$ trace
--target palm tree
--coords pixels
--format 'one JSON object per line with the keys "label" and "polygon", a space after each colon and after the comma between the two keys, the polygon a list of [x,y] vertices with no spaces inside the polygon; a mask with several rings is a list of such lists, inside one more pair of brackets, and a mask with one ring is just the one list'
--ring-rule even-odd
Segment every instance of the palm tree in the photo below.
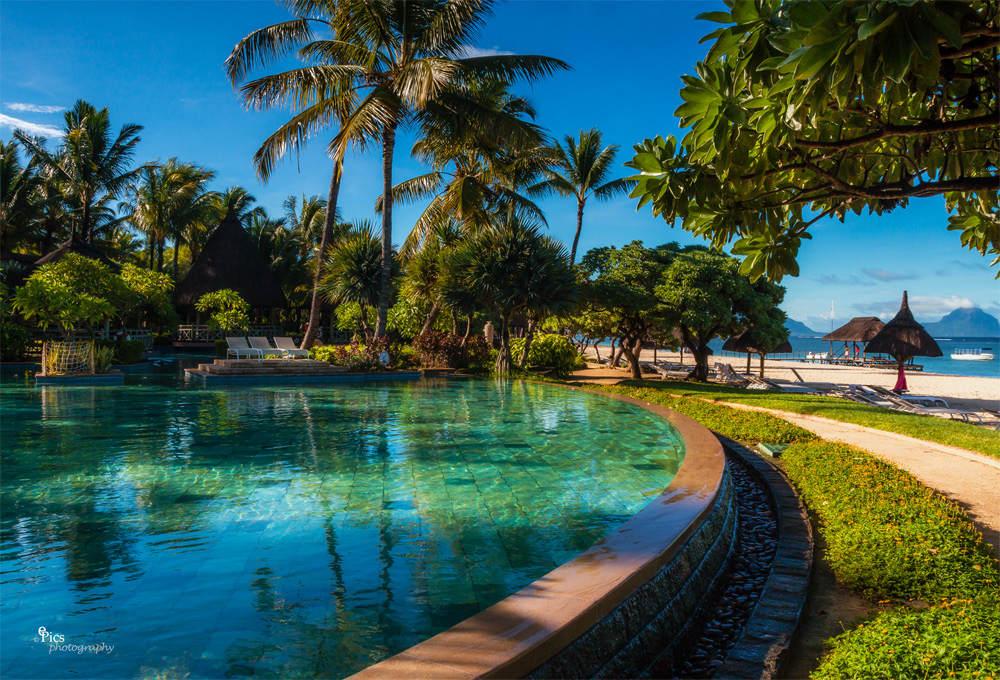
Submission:
{"label": "palm tree", "polygon": [[141,231],[147,235],[149,246],[149,267],[154,268],[154,253],[158,253],[156,271],[162,270],[166,238],[173,238],[173,276],[176,281],[178,274],[178,256],[180,244],[193,225],[202,224],[216,212],[217,194],[207,190],[207,185],[214,177],[214,173],[191,163],[179,163],[176,158],[171,158],[164,164],[147,165],[142,168],[138,179],[129,186],[130,221]]}
{"label": "palm tree", "polygon": [[[99,110],[83,100],[78,100],[73,108],[64,114],[64,137],[58,153],[52,154],[45,149],[43,139],[33,138],[20,131],[15,131],[14,137],[57,177],[64,184],[66,196],[78,205],[80,212],[80,237],[87,242],[93,239],[93,211],[96,203],[106,195],[117,196],[142,169],[129,170],[142,126],[129,123],[121,127],[117,137],[112,138],[109,112],[107,108]],[[72,236],[76,236],[75,222]]]}
{"label": "palm tree", "polygon": [[374,224],[365,220],[354,223],[349,230],[331,249],[327,259],[324,278],[321,283],[321,290],[328,301],[338,304],[345,302],[354,302],[360,305],[362,329],[367,338],[372,336],[372,330],[367,319],[367,308],[378,304],[382,275],[381,245]]}
{"label": "palm tree", "polygon": [[34,158],[29,158],[26,164],[22,166],[20,162],[18,144],[14,139],[6,143],[0,143],[0,252],[9,253],[11,246],[30,239],[36,229],[36,221],[41,215],[41,208],[38,195],[38,188],[42,181],[37,171],[37,166]]}
{"label": "palm tree", "polygon": [[555,169],[550,168],[544,171],[545,180],[531,187],[529,194],[539,196],[554,194],[577,197],[577,226],[570,254],[570,264],[574,263],[581,231],[585,204],[590,197],[603,201],[625,193],[636,184],[626,179],[608,180],[618,148],[616,144],[601,148],[602,136],[599,130],[593,128],[587,131],[580,131],[579,142],[570,135],[564,137],[564,146],[558,143],[549,150]]}
{"label": "palm tree", "polygon": [[443,261],[462,238],[462,230],[454,220],[446,219],[434,225],[420,250],[410,256],[406,264],[402,289],[405,295],[431,305],[420,333],[424,333],[432,328],[442,307],[450,305],[441,298],[440,281]]}
{"label": "palm tree", "polygon": [[[418,249],[433,227],[448,219],[454,219],[466,234],[473,233],[485,225],[491,213],[515,210],[520,216],[544,222],[544,216],[540,208],[520,192],[535,182],[539,172],[547,165],[547,157],[540,145],[545,140],[541,129],[532,123],[535,111],[527,99],[509,94],[507,84],[501,81],[471,83],[462,90],[464,96],[507,120],[509,126],[521,126],[521,135],[502,138],[450,111],[436,109],[426,112],[421,121],[422,137],[413,145],[412,156],[431,165],[431,172],[406,180],[392,188],[393,201],[409,202],[430,197],[431,201],[418,219],[403,246],[404,256]],[[382,197],[376,201],[376,211],[381,212]]]}
{"label": "palm tree", "polygon": [[[500,319],[500,348],[495,371],[502,376],[509,373],[513,366],[510,350],[510,321],[515,313],[539,314],[563,312],[575,294],[574,276],[562,245],[550,237],[542,235],[536,226],[518,219],[514,214],[508,214],[483,231],[463,241],[448,259],[441,285],[444,298],[459,297],[472,293]],[[549,285],[553,288],[551,293],[546,290]]]}
{"label": "palm tree", "polygon": [[[401,125],[435,107],[462,108],[466,117],[481,124],[494,123],[495,135],[519,134],[490,112],[462,99],[457,85],[480,78],[537,78],[569,66],[558,60],[537,56],[511,55],[460,58],[491,12],[494,0],[431,0],[423,3],[404,0],[346,0],[334,3],[317,0],[286,0],[285,5],[300,18],[255,32],[239,43],[227,62],[231,81],[240,83],[253,66],[285,56],[297,45],[305,43],[297,53],[313,65],[249,82],[241,89],[246,102],[263,107],[295,101],[305,109],[283,128],[263,156],[271,161],[289,149],[297,149],[311,133],[338,117],[341,128],[329,146],[336,165],[330,191],[339,179],[339,165],[348,142],[363,146],[376,141],[381,142],[383,167],[382,277],[376,337],[385,333],[391,288],[392,230],[392,162],[396,133]],[[315,39],[311,26],[320,25],[329,31],[331,39]]]}

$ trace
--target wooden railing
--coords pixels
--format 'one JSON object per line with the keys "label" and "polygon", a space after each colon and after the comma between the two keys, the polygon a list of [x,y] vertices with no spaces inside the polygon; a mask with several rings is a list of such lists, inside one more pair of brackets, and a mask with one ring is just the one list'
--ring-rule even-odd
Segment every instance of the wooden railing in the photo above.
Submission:
{"label": "wooden railing", "polygon": [[30,339],[38,343],[63,340],[74,341],[85,341],[93,339],[117,339],[120,331],[131,340],[139,340],[143,342],[146,350],[153,348],[153,333],[146,329],[114,329],[107,332],[103,329],[95,331],[77,330],[70,333],[68,338],[60,329],[50,329],[33,328],[28,330]]}
{"label": "wooden railing", "polygon": [[253,326],[249,329],[244,331],[227,331],[212,329],[205,325],[179,325],[177,331],[177,341],[182,342],[210,342],[223,339],[227,336],[233,337],[238,336],[261,336],[270,337],[286,335],[281,325],[269,325]]}

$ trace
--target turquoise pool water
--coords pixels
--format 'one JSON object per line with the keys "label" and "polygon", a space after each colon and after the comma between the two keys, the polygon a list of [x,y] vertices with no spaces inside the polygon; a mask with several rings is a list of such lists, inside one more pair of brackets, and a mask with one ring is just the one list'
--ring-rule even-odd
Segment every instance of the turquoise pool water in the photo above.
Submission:
{"label": "turquoise pool water", "polygon": [[[598,396],[534,383],[446,380],[354,386],[211,389],[182,385],[170,365],[128,376],[126,388],[33,388],[21,373],[4,373],[0,392],[2,460],[2,545],[0,673],[4,678],[341,677],[387,657],[493,604],[576,555],[643,507],[669,483],[683,458],[683,443],[669,424],[646,411]],[[65,638],[54,651],[38,630]]]}

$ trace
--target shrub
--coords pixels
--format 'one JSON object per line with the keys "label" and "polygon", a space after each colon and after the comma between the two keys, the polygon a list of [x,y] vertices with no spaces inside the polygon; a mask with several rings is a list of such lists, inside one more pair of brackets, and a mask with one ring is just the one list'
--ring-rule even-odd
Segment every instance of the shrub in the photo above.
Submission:
{"label": "shrub", "polygon": [[115,363],[122,364],[133,364],[140,361],[145,348],[143,342],[139,340],[99,340],[95,340],[95,348],[108,348],[113,350],[113,356]]}
{"label": "shrub", "polygon": [[217,358],[226,358],[228,354],[228,342],[224,339],[214,339],[215,354]]}
{"label": "shrub", "polygon": [[115,353],[115,348],[112,346],[98,344],[95,348],[94,353],[94,370],[96,374],[105,374],[109,372]]}
{"label": "shrub", "polygon": [[28,330],[17,324],[5,319],[0,325],[0,358],[4,361],[11,361],[19,359],[23,357],[27,351],[30,342]]}
{"label": "shrub", "polygon": [[153,346],[162,346],[171,345],[173,341],[173,333],[168,332],[164,333],[160,333],[154,334],[153,339]]}
{"label": "shrub", "polygon": [[947,600],[926,609],[899,608],[884,612],[828,642],[832,649],[811,677],[815,680],[838,680],[848,678],[994,678],[1000,665],[1000,613],[995,595],[977,600],[963,599]]}
{"label": "shrub", "polygon": [[911,475],[861,450],[842,443],[821,442],[790,446],[784,454],[785,468],[805,501],[820,517],[823,533],[828,542],[827,559],[842,581],[873,599],[898,598],[938,601],[948,598],[969,597],[997,588],[998,576],[994,560],[986,549],[979,534],[960,507],[926,487]]}
{"label": "shrub", "polygon": [[412,346],[422,367],[429,368],[445,367],[450,368],[457,368],[464,354],[464,349],[461,344],[462,340],[461,336],[429,330],[416,336],[412,342]]}
{"label": "shrub", "polygon": [[[555,334],[540,334],[535,336],[530,346],[527,361],[528,366],[547,367],[553,367],[557,376],[563,378],[571,374],[577,366],[577,359],[580,355],[570,340],[564,336]],[[511,353],[516,363],[519,359],[524,349],[525,339],[519,338],[512,340]]]}
{"label": "shrub", "polygon": [[[380,372],[407,367],[409,363],[407,354],[402,345],[384,336],[366,345],[361,345],[355,340],[350,345],[342,346],[323,346],[310,348],[310,358],[346,367],[353,372]],[[383,361],[384,353],[388,355],[388,361]]]}
{"label": "shrub", "polygon": [[467,370],[474,372],[488,372],[490,364],[490,348],[483,336],[477,335],[469,337],[466,344],[462,347],[462,336],[430,330],[417,336],[413,341],[412,348],[421,366],[426,368],[443,367]]}
{"label": "shrub", "polygon": [[236,330],[243,330],[249,328],[250,322],[249,318],[250,306],[236,290],[226,288],[204,294],[195,303],[196,310],[203,313],[211,313],[206,325],[212,329],[229,331]]}

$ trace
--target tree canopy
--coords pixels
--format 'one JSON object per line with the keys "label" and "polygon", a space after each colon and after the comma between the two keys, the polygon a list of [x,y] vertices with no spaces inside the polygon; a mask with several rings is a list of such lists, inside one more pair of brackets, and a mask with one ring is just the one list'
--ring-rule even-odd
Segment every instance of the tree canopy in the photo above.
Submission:
{"label": "tree canopy", "polygon": [[632,196],[671,223],[680,218],[684,229],[709,239],[717,247],[734,242],[733,252],[745,256],[741,271],[756,277],[765,274],[774,279],[798,274],[797,253],[812,224],[829,215],[843,220],[848,211],[881,215],[917,197],[943,196],[950,215],[948,229],[959,231],[963,245],[982,254],[1000,255],[1000,220],[998,216],[998,49],[999,39],[996,2],[916,2],[908,0],[877,0],[872,2],[793,0],[725,0],[731,12],[713,11],[699,17],[723,24],[704,39],[714,41],[705,59],[695,66],[696,75],[683,75],[682,104],[675,113],[689,130],[679,145],[673,137],[644,140],[628,165],[640,171]]}
{"label": "tree canopy", "polygon": [[656,290],[663,316],[679,330],[685,344],[692,349],[696,363],[691,379],[701,381],[707,380],[709,350],[708,343],[714,338],[735,335],[752,328],[762,344],[772,347],[787,339],[787,332],[784,328],[785,314],[778,306],[784,298],[784,288],[762,278],[754,282],[739,272],[740,265],[736,259],[713,252],[702,251],[678,255],[663,275]]}

